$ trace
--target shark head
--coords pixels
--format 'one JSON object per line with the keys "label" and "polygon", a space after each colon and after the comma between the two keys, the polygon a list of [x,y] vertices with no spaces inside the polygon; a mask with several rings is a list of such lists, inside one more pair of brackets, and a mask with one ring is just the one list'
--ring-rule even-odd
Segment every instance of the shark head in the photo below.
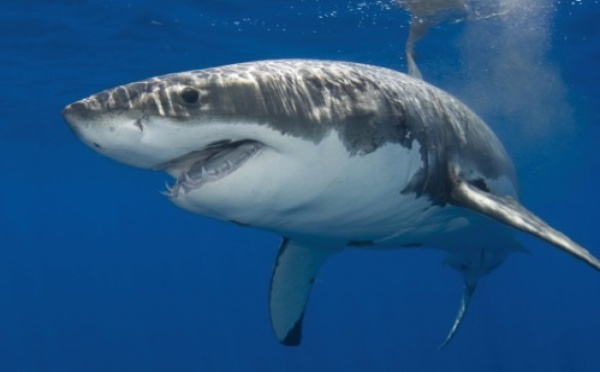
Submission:
{"label": "shark head", "polygon": [[[103,155],[125,164],[148,169],[159,169],[179,158],[196,151],[218,144],[230,143],[232,139],[210,130],[211,125],[220,122],[218,118],[203,114],[201,99],[201,81],[176,75],[172,75],[145,81],[128,84],[98,93],[69,105],[63,111],[63,116],[83,142]],[[197,130],[202,125],[202,136],[192,136],[191,131]]]}
{"label": "shark head", "polygon": [[[165,171],[175,178],[175,184],[167,187],[167,194],[175,204],[195,212],[211,215],[207,210],[199,209],[198,203],[210,209],[210,204],[220,205],[220,210],[229,203],[243,209],[252,199],[249,194],[265,189],[263,184],[265,167],[251,168],[243,179],[244,188],[223,187],[217,188],[205,187],[212,183],[221,182],[244,167],[250,160],[261,154],[265,164],[284,167],[289,156],[297,149],[279,134],[258,123],[257,119],[231,109],[226,103],[220,104],[217,97],[221,89],[218,82],[210,81],[211,74],[187,72],[158,77],[109,89],[68,105],[63,111],[63,116],[80,139],[97,152],[116,161],[140,168]],[[243,84],[238,84],[238,94],[243,95]],[[198,201],[199,196],[212,202]],[[202,194],[196,192],[203,187]],[[228,216],[214,216],[228,219]]]}

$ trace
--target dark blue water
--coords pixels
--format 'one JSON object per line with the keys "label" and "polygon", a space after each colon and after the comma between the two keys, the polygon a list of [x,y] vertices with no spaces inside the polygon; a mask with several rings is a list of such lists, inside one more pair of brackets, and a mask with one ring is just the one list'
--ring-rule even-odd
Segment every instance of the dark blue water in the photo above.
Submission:
{"label": "dark blue water", "polygon": [[[496,272],[482,280],[462,329],[448,348],[438,351],[458,307],[462,281],[455,272],[440,265],[445,255],[437,251],[345,252],[326,264],[315,287],[305,321],[303,346],[288,349],[278,344],[271,332],[267,303],[269,280],[280,237],[203,218],[176,208],[160,194],[166,175],[130,168],[100,157],[77,140],[59,114],[64,105],[105,88],[165,73],[259,59],[301,57],[350,60],[406,70],[402,47],[407,34],[408,15],[381,2],[297,0],[225,1],[5,0],[0,7],[0,177],[0,371],[477,371],[600,371],[600,274],[558,250],[529,237],[521,237],[533,254],[513,256]],[[462,98],[491,123],[514,156],[519,171],[523,203],[587,248],[599,255],[600,183],[600,87],[600,3],[592,0],[554,2],[553,11],[500,25],[496,21],[442,25],[419,43],[419,64],[426,79]]]}

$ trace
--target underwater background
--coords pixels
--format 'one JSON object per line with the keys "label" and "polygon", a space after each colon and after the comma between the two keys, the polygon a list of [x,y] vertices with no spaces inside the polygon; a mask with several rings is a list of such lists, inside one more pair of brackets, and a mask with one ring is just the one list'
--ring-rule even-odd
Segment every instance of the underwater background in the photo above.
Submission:
{"label": "underwater background", "polygon": [[[166,73],[269,58],[312,58],[356,61],[406,71],[404,48],[410,16],[389,1],[320,0],[175,0],[170,2],[133,0],[2,0],[0,11],[0,371],[571,371],[600,371],[600,274],[583,263],[538,240],[519,234],[531,254],[513,254],[497,271],[482,279],[460,331],[448,348],[438,350],[457,312],[463,284],[458,273],[441,265],[445,254],[435,250],[347,251],[329,260],[321,271],[310,300],[304,323],[303,345],[294,349],[279,345],[271,331],[268,310],[269,281],[280,238],[268,233],[211,220],[178,209],[160,194],[168,175],[127,167],[100,156],[78,141],[60,115],[63,106],[106,88]],[[600,178],[600,2],[592,0],[552,1],[521,1],[508,15],[475,21],[447,22],[433,28],[417,45],[419,67],[425,79],[462,99],[492,126],[516,161],[523,204],[599,256]]]}

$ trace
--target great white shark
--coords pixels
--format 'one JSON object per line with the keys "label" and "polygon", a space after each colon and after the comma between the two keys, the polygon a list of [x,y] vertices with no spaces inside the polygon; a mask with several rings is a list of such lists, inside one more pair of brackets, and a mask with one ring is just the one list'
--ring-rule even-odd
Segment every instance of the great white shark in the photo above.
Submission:
{"label": "great white shark", "polygon": [[525,250],[514,237],[516,229],[534,235],[600,270],[600,260],[518,203],[515,169],[501,142],[475,113],[453,96],[425,82],[393,70],[357,63],[311,60],[272,60],[246,63],[166,75],[109,89],[66,106],[62,115],[83,142],[102,155],[135,167],[168,172],[176,181],[164,192],[175,205],[200,215],[271,231],[284,237],[274,266],[270,288],[270,314],[275,336],[284,345],[299,345],[306,304],[320,267],[332,255],[349,248],[381,250],[397,248],[438,248],[448,253],[445,262],[463,276],[464,292],[459,311],[443,346],[452,339],[460,325],[479,278],[496,269],[509,254]]}

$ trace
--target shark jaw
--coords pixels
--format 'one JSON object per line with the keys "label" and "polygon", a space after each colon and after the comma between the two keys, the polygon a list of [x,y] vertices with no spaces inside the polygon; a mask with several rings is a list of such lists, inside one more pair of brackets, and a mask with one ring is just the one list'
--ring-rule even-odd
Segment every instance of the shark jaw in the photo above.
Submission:
{"label": "shark jaw", "polygon": [[164,169],[176,179],[175,183],[172,186],[166,185],[167,191],[162,193],[171,199],[175,199],[179,197],[182,192],[186,194],[192,190],[196,190],[208,183],[215,182],[235,172],[249,160],[258,154],[264,149],[265,145],[259,142],[251,140],[243,140],[237,141],[223,140],[206,146],[203,150],[194,151],[171,161],[159,167]]}

